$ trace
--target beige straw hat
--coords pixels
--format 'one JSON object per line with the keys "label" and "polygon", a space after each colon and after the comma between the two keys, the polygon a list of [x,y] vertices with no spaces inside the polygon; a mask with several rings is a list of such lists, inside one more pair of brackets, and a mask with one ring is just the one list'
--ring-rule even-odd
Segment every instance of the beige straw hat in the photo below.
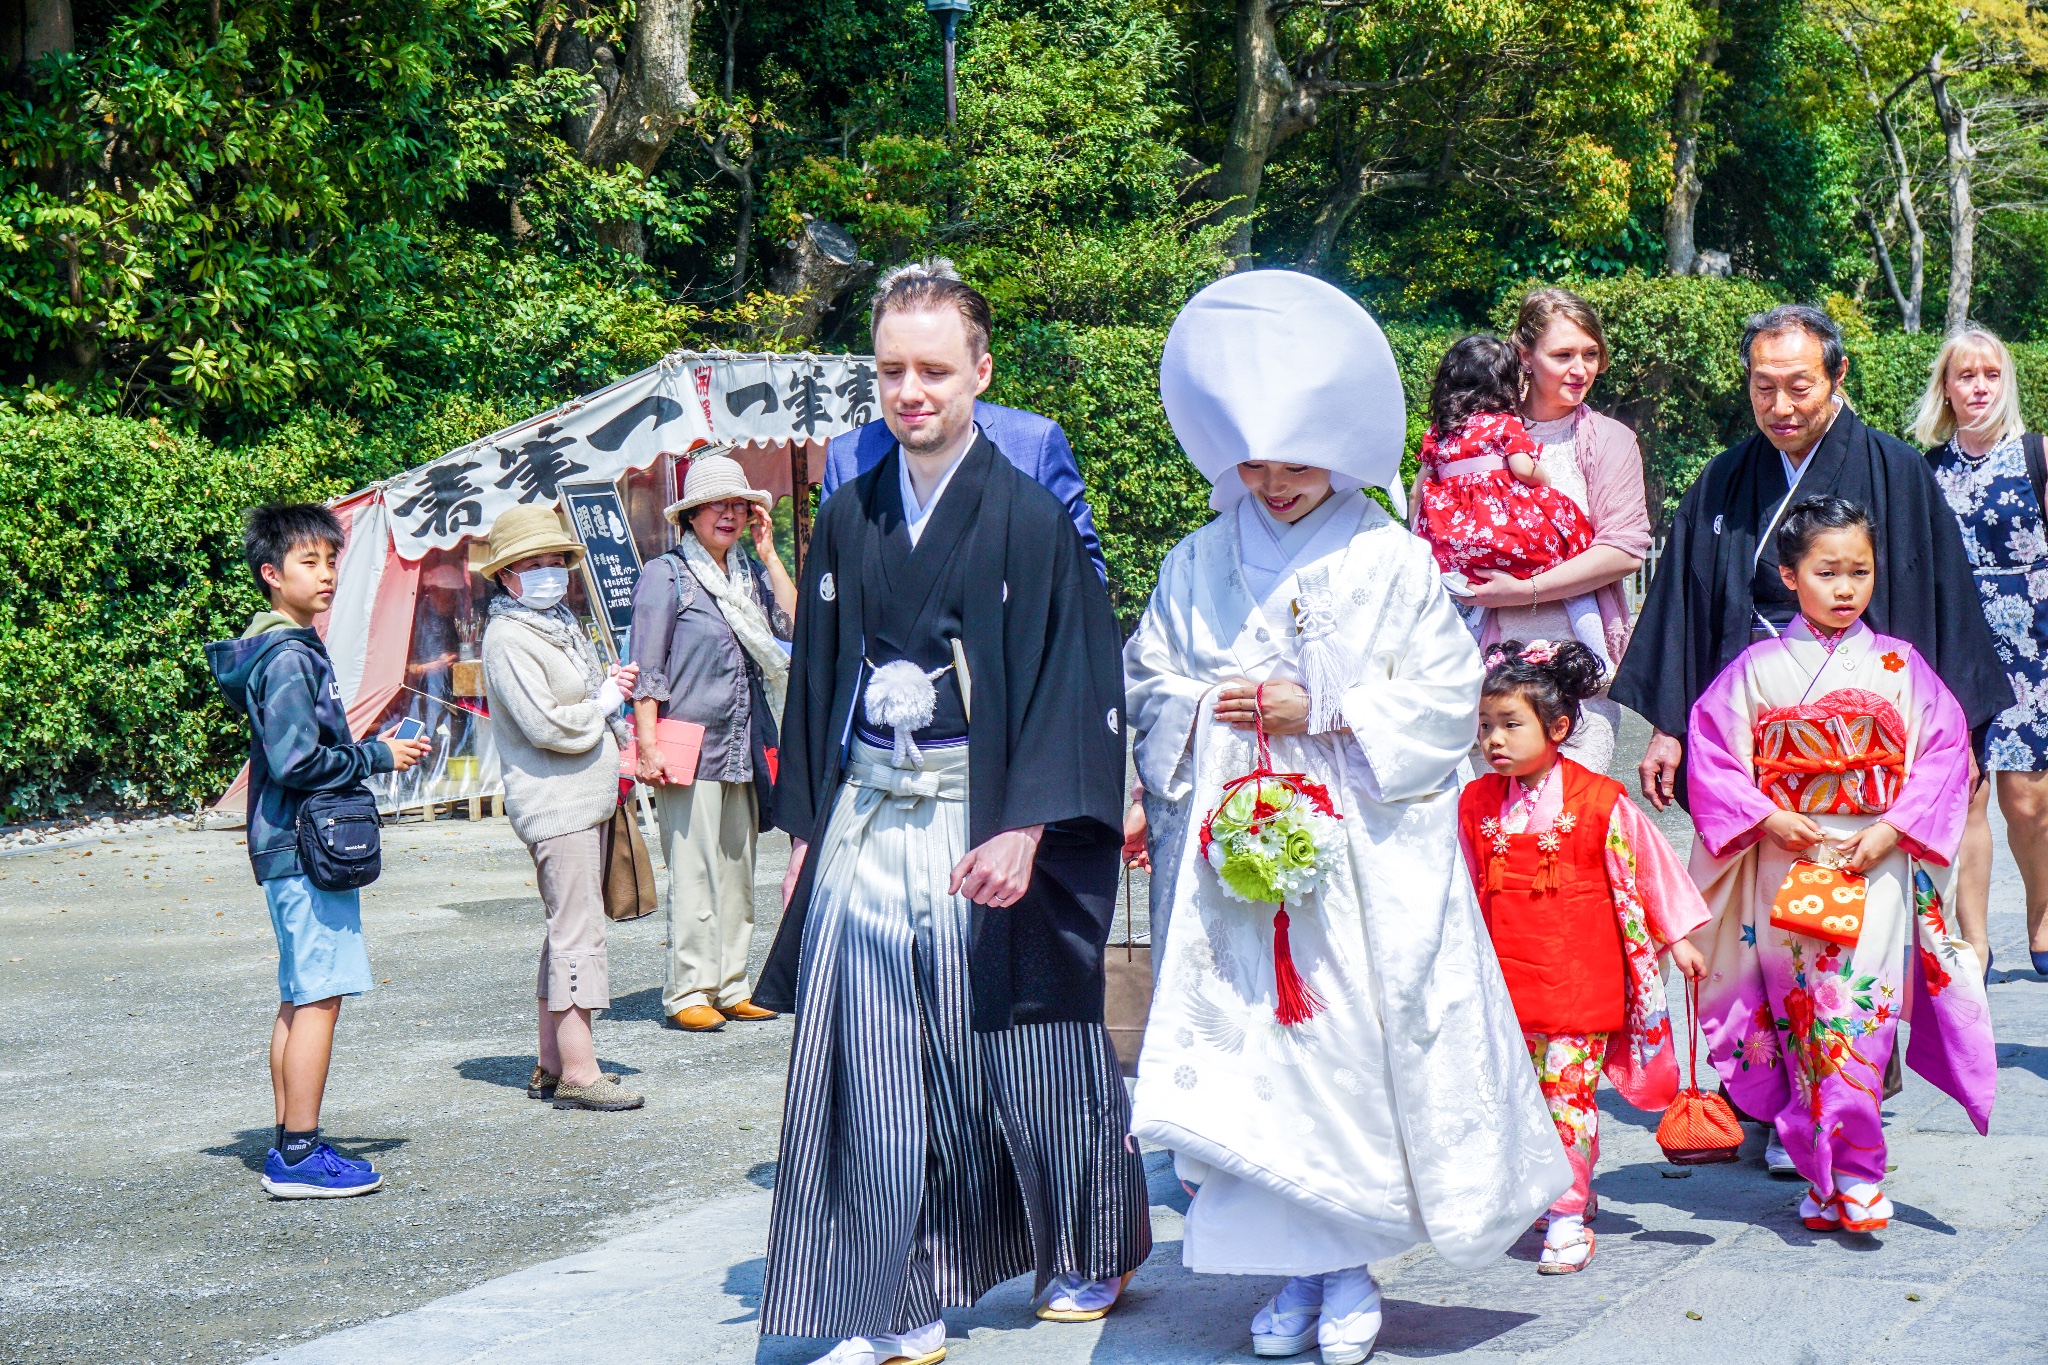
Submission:
{"label": "beige straw hat", "polygon": [[583,546],[565,531],[557,514],[550,506],[523,505],[511,508],[500,514],[490,531],[487,559],[476,571],[487,579],[494,579],[500,571],[529,556],[557,552],[567,555],[568,567],[574,568],[581,562],[584,552]]}
{"label": "beige straw hat", "polygon": [[742,497],[772,511],[773,497],[768,491],[748,487],[743,469],[737,461],[725,455],[698,456],[690,463],[680,499],[665,509],[665,517],[679,524],[684,513],[706,503]]}

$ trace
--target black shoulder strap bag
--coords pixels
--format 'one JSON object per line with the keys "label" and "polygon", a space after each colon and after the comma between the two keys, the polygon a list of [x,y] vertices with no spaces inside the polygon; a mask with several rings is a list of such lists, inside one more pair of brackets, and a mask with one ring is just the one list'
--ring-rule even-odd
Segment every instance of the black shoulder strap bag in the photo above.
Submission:
{"label": "black shoulder strap bag", "polygon": [[296,846],[302,872],[319,888],[333,892],[362,887],[375,881],[381,873],[381,819],[375,798],[366,785],[359,782],[347,788],[310,792],[300,801],[296,829]]}

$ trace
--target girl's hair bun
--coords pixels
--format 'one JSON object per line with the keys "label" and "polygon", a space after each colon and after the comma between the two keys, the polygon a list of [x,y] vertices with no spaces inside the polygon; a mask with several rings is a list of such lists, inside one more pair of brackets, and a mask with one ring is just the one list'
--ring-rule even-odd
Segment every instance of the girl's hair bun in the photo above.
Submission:
{"label": "girl's hair bun", "polygon": [[1582,701],[1598,694],[1607,680],[1599,657],[1577,640],[1558,642],[1508,640],[1487,649],[1484,660],[1487,670],[1481,696],[1486,697],[1519,694],[1529,703],[1546,731],[1562,716],[1572,721],[1566,737],[1579,725]]}

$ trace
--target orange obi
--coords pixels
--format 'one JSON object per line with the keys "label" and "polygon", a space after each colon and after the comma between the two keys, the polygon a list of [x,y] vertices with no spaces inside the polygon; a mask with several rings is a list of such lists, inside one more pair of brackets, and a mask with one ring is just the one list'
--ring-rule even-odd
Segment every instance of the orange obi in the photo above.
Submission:
{"label": "orange obi", "polygon": [[1807,814],[1865,815],[1883,813],[1896,799],[1905,779],[1905,725],[1892,701],[1862,689],[1844,688],[1829,693],[1815,702],[1761,710],[1753,731],[1753,764],[1759,789],[1781,809]]}

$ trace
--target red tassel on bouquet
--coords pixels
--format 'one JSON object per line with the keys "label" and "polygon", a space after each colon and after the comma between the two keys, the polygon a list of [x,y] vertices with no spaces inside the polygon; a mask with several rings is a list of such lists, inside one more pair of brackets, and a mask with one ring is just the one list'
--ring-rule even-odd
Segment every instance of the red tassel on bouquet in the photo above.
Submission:
{"label": "red tassel on bouquet", "polygon": [[1283,906],[1274,916],[1274,958],[1276,993],[1276,1016],[1282,1025],[1291,1027],[1306,1022],[1325,1007],[1325,1002],[1300,975],[1292,959],[1288,934],[1289,918]]}

